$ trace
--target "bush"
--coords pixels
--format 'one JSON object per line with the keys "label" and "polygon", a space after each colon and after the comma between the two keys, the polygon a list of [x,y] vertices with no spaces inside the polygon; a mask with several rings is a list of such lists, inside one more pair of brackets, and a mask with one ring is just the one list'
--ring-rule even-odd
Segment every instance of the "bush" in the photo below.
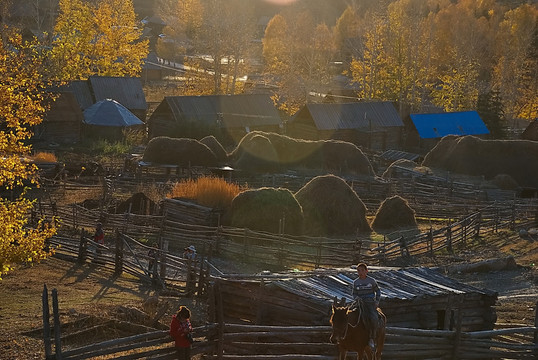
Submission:
{"label": "bush", "polygon": [[234,197],[240,193],[243,190],[239,185],[226,182],[224,179],[215,177],[203,177],[195,180],[188,180],[177,183],[175,185],[167,197],[172,198],[186,198],[194,201],[201,205],[217,209],[224,209],[229,208]]}

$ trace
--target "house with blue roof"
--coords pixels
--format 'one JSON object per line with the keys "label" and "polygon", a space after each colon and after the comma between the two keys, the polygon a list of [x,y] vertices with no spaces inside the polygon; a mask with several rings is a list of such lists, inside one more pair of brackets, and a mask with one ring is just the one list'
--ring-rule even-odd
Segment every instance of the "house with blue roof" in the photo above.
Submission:
{"label": "house with blue roof", "polygon": [[479,137],[484,137],[490,134],[489,130],[476,111],[463,111],[459,112],[422,114],[409,114],[414,128],[408,135],[407,144],[415,145],[422,149],[427,150],[431,149],[443,137],[449,135],[460,135],[458,136],[473,135]]}

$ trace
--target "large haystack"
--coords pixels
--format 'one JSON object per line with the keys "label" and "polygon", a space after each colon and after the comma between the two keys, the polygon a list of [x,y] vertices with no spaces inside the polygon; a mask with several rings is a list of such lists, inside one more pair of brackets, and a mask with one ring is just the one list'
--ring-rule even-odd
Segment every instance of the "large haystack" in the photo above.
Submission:
{"label": "large haystack", "polygon": [[312,169],[322,169],[335,170],[347,173],[351,173],[363,175],[373,175],[373,170],[368,159],[360,149],[356,145],[347,142],[332,140],[326,140],[312,141],[296,139],[274,133],[270,133],[254,131],[244,136],[234,151],[230,154],[231,158],[237,161],[248,147],[247,144],[260,136],[267,138],[272,145],[276,152],[281,169],[299,169],[303,168]]}
{"label": "large haystack", "polygon": [[290,234],[300,234],[302,230],[303,216],[301,207],[294,196],[288,189],[276,188],[259,188],[261,189],[249,190],[240,193],[233,199],[229,213],[229,220],[231,225],[237,227],[246,228],[274,233],[278,233],[283,223],[283,232]]}
{"label": "large haystack", "polygon": [[143,161],[162,164],[170,164],[184,166],[217,166],[217,159],[215,155],[208,146],[194,139],[182,138],[156,137],[150,140],[144,152]]}
{"label": "large haystack", "polygon": [[211,135],[210,135],[200,139],[201,143],[205,145],[214,153],[216,157],[218,162],[221,164],[226,164],[228,160],[228,156],[227,152],[222,145],[216,138],[215,136]]}
{"label": "large haystack", "polygon": [[347,235],[353,235],[360,231],[371,231],[370,227],[366,218],[366,207],[362,201],[351,187],[342,179],[333,175],[318,176],[314,178],[301,188],[295,195],[303,210],[304,218],[304,234],[316,236]]}
{"label": "large haystack", "polygon": [[522,187],[538,188],[538,142],[523,140],[482,140],[476,137],[470,136],[458,137],[446,136],[424,158],[423,165],[447,170],[455,173],[478,176],[484,176],[487,180],[492,179],[499,174],[508,174]]}
{"label": "large haystack", "polygon": [[406,200],[397,195],[383,201],[380,206],[371,225],[374,230],[378,232],[382,232],[388,230],[393,230],[399,228],[415,228],[418,226],[415,218],[415,213]]}
{"label": "large haystack", "polygon": [[241,141],[239,145],[241,148],[241,154],[235,162],[235,167],[242,170],[258,172],[275,172],[279,170],[279,157],[272,143],[267,137],[257,134],[249,138],[249,141]]}

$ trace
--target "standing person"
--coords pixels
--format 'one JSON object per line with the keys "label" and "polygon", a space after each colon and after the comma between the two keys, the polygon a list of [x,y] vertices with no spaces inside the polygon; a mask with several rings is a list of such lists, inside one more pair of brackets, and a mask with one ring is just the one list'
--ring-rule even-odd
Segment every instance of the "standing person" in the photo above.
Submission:
{"label": "standing person", "polygon": [[94,234],[93,239],[95,243],[99,244],[99,245],[95,245],[96,247],[96,252],[98,255],[101,254],[101,248],[98,246],[100,245],[104,245],[104,231],[101,222],[98,222],[96,228],[96,230]]}
{"label": "standing person", "polygon": [[172,320],[170,326],[170,335],[174,338],[177,355],[177,359],[182,360],[190,360],[192,332],[192,326],[190,320],[190,311],[186,306],[181,306],[176,314],[172,316]]}
{"label": "standing person", "polygon": [[183,257],[186,259],[194,260],[196,257],[196,250],[194,246],[192,245],[189,246],[184,249]]}
{"label": "standing person", "polygon": [[156,243],[152,243],[152,244],[148,252],[148,273],[150,277],[152,277],[155,269],[154,269],[157,252],[157,248],[158,248]]}
{"label": "standing person", "polygon": [[373,350],[375,346],[374,341],[377,328],[379,321],[379,316],[377,311],[381,294],[380,289],[375,279],[367,275],[368,271],[367,265],[364,263],[358,263],[357,268],[358,278],[354,280],[353,284],[352,295],[354,299],[360,298],[363,302],[366,314],[365,320],[367,328],[369,328],[369,340],[368,344]]}

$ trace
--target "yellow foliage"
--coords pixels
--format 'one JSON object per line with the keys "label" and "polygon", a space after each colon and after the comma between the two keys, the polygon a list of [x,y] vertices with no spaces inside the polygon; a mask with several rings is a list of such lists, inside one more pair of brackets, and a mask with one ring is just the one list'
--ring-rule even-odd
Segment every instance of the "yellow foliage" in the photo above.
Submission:
{"label": "yellow foliage", "polygon": [[224,179],[215,177],[204,177],[194,180],[191,179],[177,183],[168,195],[169,198],[185,198],[193,200],[201,205],[213,208],[223,209],[229,207],[234,197],[242,191],[247,189],[235,184],[226,182]]}
{"label": "yellow foliage", "polygon": [[[43,76],[43,49],[31,42],[23,42],[20,35],[15,33],[5,25],[0,25],[0,31],[3,35],[0,40],[0,115],[3,127],[0,131],[0,188],[10,189],[37,184],[37,167],[27,160],[32,147],[25,142],[33,136],[32,126],[40,123],[46,109],[44,105],[49,96],[54,99],[45,89],[50,85]],[[55,221],[47,223],[42,220],[32,227],[28,222],[28,215],[33,205],[33,201],[24,197],[24,193],[15,200],[0,199],[0,277],[11,269],[13,264],[21,262],[30,263],[39,261],[51,253],[45,249],[45,240],[49,238],[56,232]]]}

